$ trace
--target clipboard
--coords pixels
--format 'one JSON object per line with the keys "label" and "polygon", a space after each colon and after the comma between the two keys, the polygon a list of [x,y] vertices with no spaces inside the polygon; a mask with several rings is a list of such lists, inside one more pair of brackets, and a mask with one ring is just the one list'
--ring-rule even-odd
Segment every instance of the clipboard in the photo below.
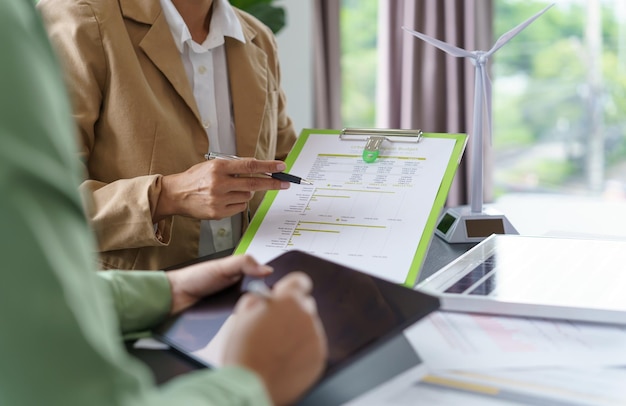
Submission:
{"label": "clipboard", "polygon": [[412,130],[390,129],[352,128],[344,128],[339,135],[340,140],[348,140],[365,141],[362,157],[365,162],[370,163],[375,162],[379,155],[382,143],[385,142],[399,142],[416,143],[420,142],[423,134],[422,129]]}
{"label": "clipboard", "polygon": [[[467,141],[467,134],[426,133],[414,132],[410,135],[403,135],[397,130],[380,130],[383,134],[368,132],[345,134],[345,130],[304,129],[285,160],[288,172],[310,180],[314,185],[292,185],[288,190],[268,191],[235,250],[235,254],[250,254],[264,264],[283,253],[295,249],[315,255],[390,281],[412,287],[416,282],[432,238],[438,217],[443,208]],[[379,143],[376,159],[369,163],[363,160],[364,149],[371,136],[384,136],[386,141]]]}

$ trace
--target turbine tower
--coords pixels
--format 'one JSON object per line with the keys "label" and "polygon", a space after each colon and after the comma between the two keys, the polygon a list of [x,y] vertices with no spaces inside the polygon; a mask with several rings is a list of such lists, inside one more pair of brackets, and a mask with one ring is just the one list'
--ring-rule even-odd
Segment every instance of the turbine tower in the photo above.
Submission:
{"label": "turbine tower", "polygon": [[464,206],[456,208],[449,208],[440,216],[435,233],[448,242],[458,243],[465,242],[478,242],[492,234],[519,234],[504,215],[483,207],[483,118],[485,105],[487,110],[488,130],[491,139],[491,119],[492,115],[491,84],[487,71],[486,65],[490,57],[503,46],[554,5],[552,4],[501,36],[489,51],[469,51],[436,39],[425,34],[402,27],[407,32],[455,57],[469,58],[475,67],[474,103],[472,133],[472,157],[470,206]]}

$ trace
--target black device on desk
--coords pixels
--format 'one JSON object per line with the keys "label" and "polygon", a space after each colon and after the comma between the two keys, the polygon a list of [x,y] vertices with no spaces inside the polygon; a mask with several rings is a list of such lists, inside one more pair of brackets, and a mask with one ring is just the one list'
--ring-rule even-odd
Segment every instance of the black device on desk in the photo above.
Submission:
{"label": "black device on desk", "polygon": [[[342,403],[421,362],[401,333],[407,327],[438,308],[440,303],[437,298],[299,251],[290,251],[269,262],[275,271],[264,280],[270,287],[287,273],[297,270],[306,273],[313,281],[313,296],[317,303],[318,311],[328,339],[329,353],[326,370],[317,385],[301,400],[300,404],[322,404],[326,405]],[[157,330],[156,337],[207,367],[213,367],[212,356],[205,356],[207,346],[216,336],[232,312],[236,302],[252,278],[244,278],[242,283],[205,299],[179,316],[168,321]]]}

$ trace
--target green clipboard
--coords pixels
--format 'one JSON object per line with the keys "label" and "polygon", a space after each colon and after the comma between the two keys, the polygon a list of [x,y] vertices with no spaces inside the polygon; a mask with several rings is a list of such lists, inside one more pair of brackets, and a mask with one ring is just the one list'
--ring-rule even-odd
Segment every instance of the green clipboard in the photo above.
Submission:
{"label": "green clipboard", "polygon": [[[420,238],[416,247],[410,247],[415,250],[402,285],[413,287],[418,279],[419,273],[427,253],[436,225],[439,215],[445,204],[454,177],[467,142],[467,134],[429,133],[419,133],[421,139],[436,138],[453,140],[454,142],[442,179],[429,212]],[[233,254],[242,254],[247,253],[261,226],[280,191],[268,191],[235,250]],[[314,129],[304,129],[301,133],[285,161],[287,167],[286,172],[290,171],[299,158],[311,134],[321,134],[339,138],[342,134],[342,130]],[[363,150],[371,134],[365,132],[361,142],[358,137],[344,142],[353,142]],[[392,132],[395,130],[375,130]],[[379,157],[384,158],[384,153]]]}

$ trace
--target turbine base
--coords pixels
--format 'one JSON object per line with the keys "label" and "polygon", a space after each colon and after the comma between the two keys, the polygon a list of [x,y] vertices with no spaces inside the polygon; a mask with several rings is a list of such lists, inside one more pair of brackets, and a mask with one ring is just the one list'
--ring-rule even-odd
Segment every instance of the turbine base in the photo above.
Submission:
{"label": "turbine base", "polygon": [[481,213],[472,212],[470,206],[463,206],[459,207],[446,209],[441,215],[438,220],[435,234],[444,240],[449,243],[458,243],[479,242],[493,234],[519,234],[504,214],[490,208],[484,208]]}

